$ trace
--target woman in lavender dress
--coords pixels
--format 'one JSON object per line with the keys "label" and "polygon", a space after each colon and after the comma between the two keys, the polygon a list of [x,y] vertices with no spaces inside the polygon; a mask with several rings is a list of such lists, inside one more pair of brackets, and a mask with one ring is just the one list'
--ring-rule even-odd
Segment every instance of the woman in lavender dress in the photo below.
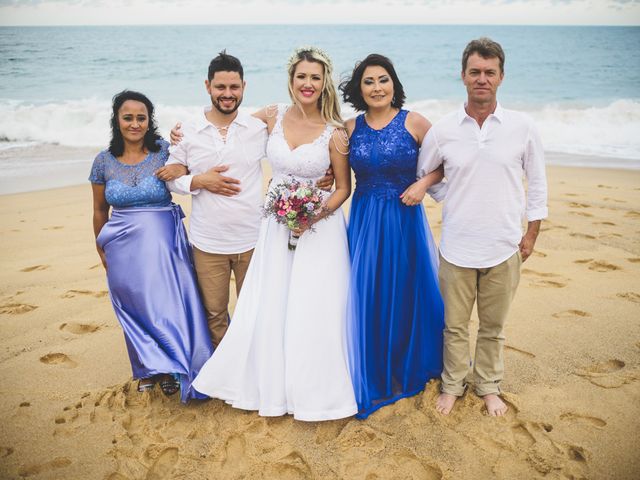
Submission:
{"label": "woman in lavender dress", "polygon": [[123,91],[113,99],[112,136],[109,148],[101,152],[94,161],[89,179],[92,184],[94,209],[93,224],[97,249],[106,271],[110,295],[116,315],[123,329],[134,378],[139,379],[138,391],[150,390],[158,381],[164,394],[171,395],[181,389],[181,401],[204,397],[191,388],[191,383],[213,351],[192,265],[190,249],[182,221],[184,214],[179,206],[171,203],[171,196],[161,178],[170,179],[170,173],[163,167],[168,157],[168,145],[156,132],[152,102],[139,92]]}

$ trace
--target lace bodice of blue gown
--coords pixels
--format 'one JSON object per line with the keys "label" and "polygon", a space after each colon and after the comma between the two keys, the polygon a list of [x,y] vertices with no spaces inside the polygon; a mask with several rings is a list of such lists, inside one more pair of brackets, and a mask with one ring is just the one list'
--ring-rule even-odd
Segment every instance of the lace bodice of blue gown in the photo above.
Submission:
{"label": "lace bodice of blue gown", "polygon": [[348,331],[350,351],[350,367],[360,418],[365,418],[374,411],[401,398],[416,394],[424,388],[426,382],[440,374],[442,367],[442,337],[444,311],[437,280],[437,253],[422,205],[408,207],[400,201],[400,194],[415,181],[419,147],[405,126],[407,111],[401,110],[387,126],[379,130],[372,129],[366,122],[364,115],[358,116],[350,141],[350,163],[356,175],[356,187],[351,206],[348,236],[352,268]]}
{"label": "lace bodice of blue gown", "polygon": [[415,140],[404,126],[405,120],[408,112],[402,109],[387,126],[380,130],[372,129],[366,122],[364,115],[357,116],[356,125],[350,140],[350,164],[356,175],[356,186],[355,195],[364,195],[373,194],[377,196],[397,198],[405,189],[415,181],[417,164],[418,146]]}
{"label": "lace bodice of blue gown", "polygon": [[165,164],[169,155],[168,148],[169,144],[163,140],[159,140],[160,150],[156,152],[150,152],[140,164],[128,165],[121,162],[110,153],[108,149],[99,153],[94,160],[89,178],[90,183],[105,184],[105,196],[108,204],[116,208],[139,207],[151,207],[166,206],[171,203],[171,195],[164,183],[155,176],[154,172]]}

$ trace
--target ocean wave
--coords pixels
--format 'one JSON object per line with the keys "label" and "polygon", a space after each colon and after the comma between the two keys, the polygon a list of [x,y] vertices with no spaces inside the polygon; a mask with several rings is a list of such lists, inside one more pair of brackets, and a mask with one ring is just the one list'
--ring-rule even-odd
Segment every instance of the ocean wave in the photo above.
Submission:
{"label": "ocean wave", "polygon": [[[546,151],[560,153],[634,160],[640,160],[640,137],[637,133],[640,129],[640,100],[620,99],[602,107],[566,105],[555,103],[539,106],[520,106],[513,108],[523,111],[533,118],[542,139]],[[413,102],[408,108],[422,113],[434,123],[451,111],[459,108],[460,103],[432,100]],[[509,109],[511,105],[502,105]]]}
{"label": "ocean wave", "polygon": [[[640,136],[636,134],[640,129],[640,101],[633,99],[620,99],[603,106],[576,106],[557,103],[519,108],[529,114],[536,123],[547,151],[553,152],[634,160],[640,160]],[[0,150],[26,144],[45,143],[77,147],[106,147],[109,139],[109,121],[111,105],[108,101],[93,99],[36,104],[10,100],[0,100]],[[161,133],[166,137],[175,122],[185,120],[201,111],[201,106],[175,106],[157,105],[156,116]],[[410,103],[407,108],[422,113],[433,122],[460,106],[458,102],[428,99]],[[344,116],[348,118],[354,113],[345,107]],[[249,106],[242,109],[250,112],[256,109]]]}

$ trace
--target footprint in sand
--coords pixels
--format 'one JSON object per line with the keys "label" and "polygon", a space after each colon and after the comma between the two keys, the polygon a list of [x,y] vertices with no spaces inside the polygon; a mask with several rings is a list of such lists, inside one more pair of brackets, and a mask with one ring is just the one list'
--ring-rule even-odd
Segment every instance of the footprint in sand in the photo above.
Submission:
{"label": "footprint in sand", "polygon": [[617,187],[607,186],[609,185],[607,185],[600,184],[596,186],[599,188],[610,189],[617,189]]}
{"label": "footprint in sand", "polygon": [[45,265],[36,265],[24,268],[19,271],[23,272],[28,272],[45,270],[50,268],[50,265]]}
{"label": "footprint in sand", "polygon": [[544,223],[543,223],[539,231],[544,232],[556,229],[565,230],[569,227],[562,225],[556,225],[548,221]]}
{"label": "footprint in sand", "polygon": [[64,323],[60,325],[59,330],[68,332],[80,335],[83,334],[92,333],[100,329],[99,325],[89,324],[85,324],[73,322],[68,323]]}
{"label": "footprint in sand", "polygon": [[573,423],[585,425],[600,428],[604,428],[608,423],[602,419],[593,416],[577,414],[577,413],[568,412],[560,415],[560,419],[566,421]]}
{"label": "footprint in sand", "polygon": [[624,200],[621,200],[609,197],[605,197],[604,196],[603,201],[612,201],[618,203],[628,203]]}
{"label": "footprint in sand", "polygon": [[608,221],[602,221],[600,222],[593,222],[593,225],[601,225],[612,226],[616,226],[616,224],[612,222]]}
{"label": "footprint in sand", "polygon": [[516,352],[526,356],[530,358],[534,358],[537,356],[536,355],[532,353],[509,345],[505,345],[505,349],[507,350]]}
{"label": "footprint in sand", "polygon": [[577,197],[581,196],[579,194],[571,193],[566,193],[563,195],[573,197]]}
{"label": "footprint in sand", "polygon": [[64,228],[64,226],[56,225],[54,226],[46,227],[41,230],[59,230]]}
{"label": "footprint in sand", "polygon": [[638,219],[636,218],[640,218],[640,212],[633,210],[626,212],[624,216],[624,217]]}
{"label": "footprint in sand", "polygon": [[567,286],[567,284],[562,282],[555,281],[549,280],[535,280],[529,283],[529,285],[533,287],[546,288],[563,288]]}
{"label": "footprint in sand", "polygon": [[317,477],[312,472],[307,462],[299,452],[295,451],[291,451],[289,454],[281,458],[275,464],[267,465],[265,473],[265,478],[300,480]]}
{"label": "footprint in sand", "polygon": [[622,360],[612,359],[607,361],[592,365],[584,369],[573,372],[577,375],[585,378],[595,385],[605,389],[618,388],[626,384],[639,379],[640,375],[637,371],[627,371],[625,368],[626,364]]}
{"label": "footprint in sand", "polygon": [[624,236],[618,233],[606,233],[608,234],[600,235],[597,237],[601,239],[612,238],[621,238]]}
{"label": "footprint in sand", "polygon": [[5,314],[14,315],[27,313],[34,310],[39,307],[33,305],[18,303],[7,303],[0,305],[0,314]]}
{"label": "footprint in sand", "polygon": [[102,263],[98,263],[94,265],[90,267],[89,266],[89,270],[98,269],[96,268],[102,267]]}
{"label": "footprint in sand", "polygon": [[319,422],[316,428],[316,432],[315,443],[320,444],[336,439],[340,434],[347,424],[348,420],[338,421],[324,422]]}
{"label": "footprint in sand", "polygon": [[115,473],[112,473],[105,478],[105,480],[130,480],[129,478],[117,472],[113,472]]}
{"label": "footprint in sand", "polygon": [[28,402],[24,401],[26,402],[21,402],[19,405],[19,407],[27,407],[31,406],[30,402]]}
{"label": "footprint in sand", "polygon": [[596,238],[596,237],[591,235],[577,232],[573,232],[575,233],[570,233],[570,236],[575,238],[579,238],[592,240]]}
{"label": "footprint in sand", "polygon": [[609,374],[620,370],[626,366],[625,362],[617,359],[612,359],[607,361],[589,366],[585,371],[592,374]]}
{"label": "footprint in sand", "polygon": [[574,461],[581,463],[587,463],[588,459],[588,455],[585,449],[581,447],[573,445],[568,445],[566,452],[569,458]]}
{"label": "footprint in sand", "polygon": [[632,292],[620,292],[622,293],[617,293],[617,297],[630,301],[634,303],[640,303],[640,296],[638,293]]}
{"label": "footprint in sand", "polygon": [[581,310],[569,309],[571,310],[566,310],[559,312],[554,313],[553,312],[552,317],[557,318],[570,318],[585,317],[589,317],[592,315],[589,313]]}
{"label": "footprint in sand", "polygon": [[539,272],[526,268],[521,270],[521,273],[525,275],[533,275],[541,277],[558,277],[559,275],[554,273],[540,272]]}
{"label": "footprint in sand", "polygon": [[573,211],[569,211],[569,214],[586,217],[593,217],[594,215],[590,213],[586,212]]}
{"label": "footprint in sand", "polygon": [[385,450],[384,455],[378,455],[367,458],[357,451],[348,457],[348,461],[342,463],[339,478],[359,478],[369,480],[377,480],[385,478],[394,478],[406,480],[441,480],[443,476],[442,468],[433,460],[418,456],[410,450],[396,448],[391,451]]}
{"label": "footprint in sand", "polygon": [[22,477],[26,477],[39,474],[45,472],[51,473],[49,472],[52,470],[66,467],[72,464],[72,462],[69,458],[63,457],[58,457],[53,460],[49,462],[42,464],[35,465],[23,466],[18,469],[18,474]]}
{"label": "footprint in sand", "polygon": [[87,296],[91,296],[97,298],[105,297],[108,293],[108,291],[98,291],[82,290],[72,289],[61,295],[61,298],[73,298],[79,295]]}
{"label": "footprint in sand", "polygon": [[232,434],[226,441],[224,447],[224,459],[222,463],[222,468],[237,469],[244,469],[247,465],[247,459],[245,455],[246,447],[246,441],[243,435]]}
{"label": "footprint in sand", "polygon": [[640,258],[636,257],[631,257],[633,258],[627,258],[627,261],[631,263],[640,263]]}
{"label": "footprint in sand", "polygon": [[348,449],[356,448],[370,451],[372,454],[378,452],[384,449],[384,442],[376,433],[373,429],[367,426],[355,424],[348,424],[338,437],[338,442],[343,448]]}
{"label": "footprint in sand", "polygon": [[145,480],[162,480],[175,478],[172,474],[173,468],[179,459],[178,448],[174,447],[170,447],[161,451],[153,463],[145,476]]}
{"label": "footprint in sand", "polygon": [[621,267],[608,263],[604,261],[593,261],[589,264],[588,268],[593,271],[602,272],[607,272],[611,271],[620,270]]}
{"label": "footprint in sand", "polygon": [[64,353],[50,353],[39,358],[40,362],[49,365],[60,365],[66,368],[73,368],[77,367],[77,363],[71,359]]}
{"label": "footprint in sand", "polygon": [[519,447],[530,448],[536,443],[536,439],[524,423],[520,422],[510,428],[515,440]]}
{"label": "footprint in sand", "polygon": [[546,258],[547,256],[548,255],[544,253],[536,250],[535,249],[532,253],[532,256],[543,258]]}
{"label": "footprint in sand", "polygon": [[590,208],[591,206],[591,205],[583,203],[575,202],[569,202],[569,206],[572,208]]}
{"label": "footprint in sand", "polygon": [[14,453],[14,449],[12,447],[8,447],[0,446],[0,458],[4,458]]}
{"label": "footprint in sand", "polygon": [[586,259],[579,259],[574,261],[573,263],[580,264],[585,264],[593,261],[593,258],[590,258]]}

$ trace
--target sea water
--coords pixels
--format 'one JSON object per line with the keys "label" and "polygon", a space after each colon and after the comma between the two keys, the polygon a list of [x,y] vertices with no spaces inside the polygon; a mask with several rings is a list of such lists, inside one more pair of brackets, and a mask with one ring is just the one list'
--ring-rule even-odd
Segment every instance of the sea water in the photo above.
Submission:
{"label": "sea water", "polygon": [[[242,109],[253,110],[270,103],[288,102],[286,64],[294,47],[315,44],[332,57],[336,83],[348,76],[356,62],[370,53],[380,53],[391,57],[407,94],[406,109],[417,110],[434,122],[463,103],[466,93],[460,78],[462,51],[469,40],[486,35],[501,43],[506,53],[505,77],[497,96],[503,107],[525,111],[535,120],[551,162],[579,165],[640,169],[640,27],[508,26],[264,25],[234,26],[0,27],[0,193],[51,186],[61,180],[54,172],[70,171],[86,173],[96,152],[108,145],[111,96],[125,88],[142,91],[155,103],[161,133],[166,135],[174,123],[194,115],[210,102],[204,87],[209,61],[222,49],[242,59],[247,85]],[[20,182],[20,178],[42,177],[36,187]],[[77,174],[66,183],[80,181]],[[345,107],[345,118],[354,113]]]}

